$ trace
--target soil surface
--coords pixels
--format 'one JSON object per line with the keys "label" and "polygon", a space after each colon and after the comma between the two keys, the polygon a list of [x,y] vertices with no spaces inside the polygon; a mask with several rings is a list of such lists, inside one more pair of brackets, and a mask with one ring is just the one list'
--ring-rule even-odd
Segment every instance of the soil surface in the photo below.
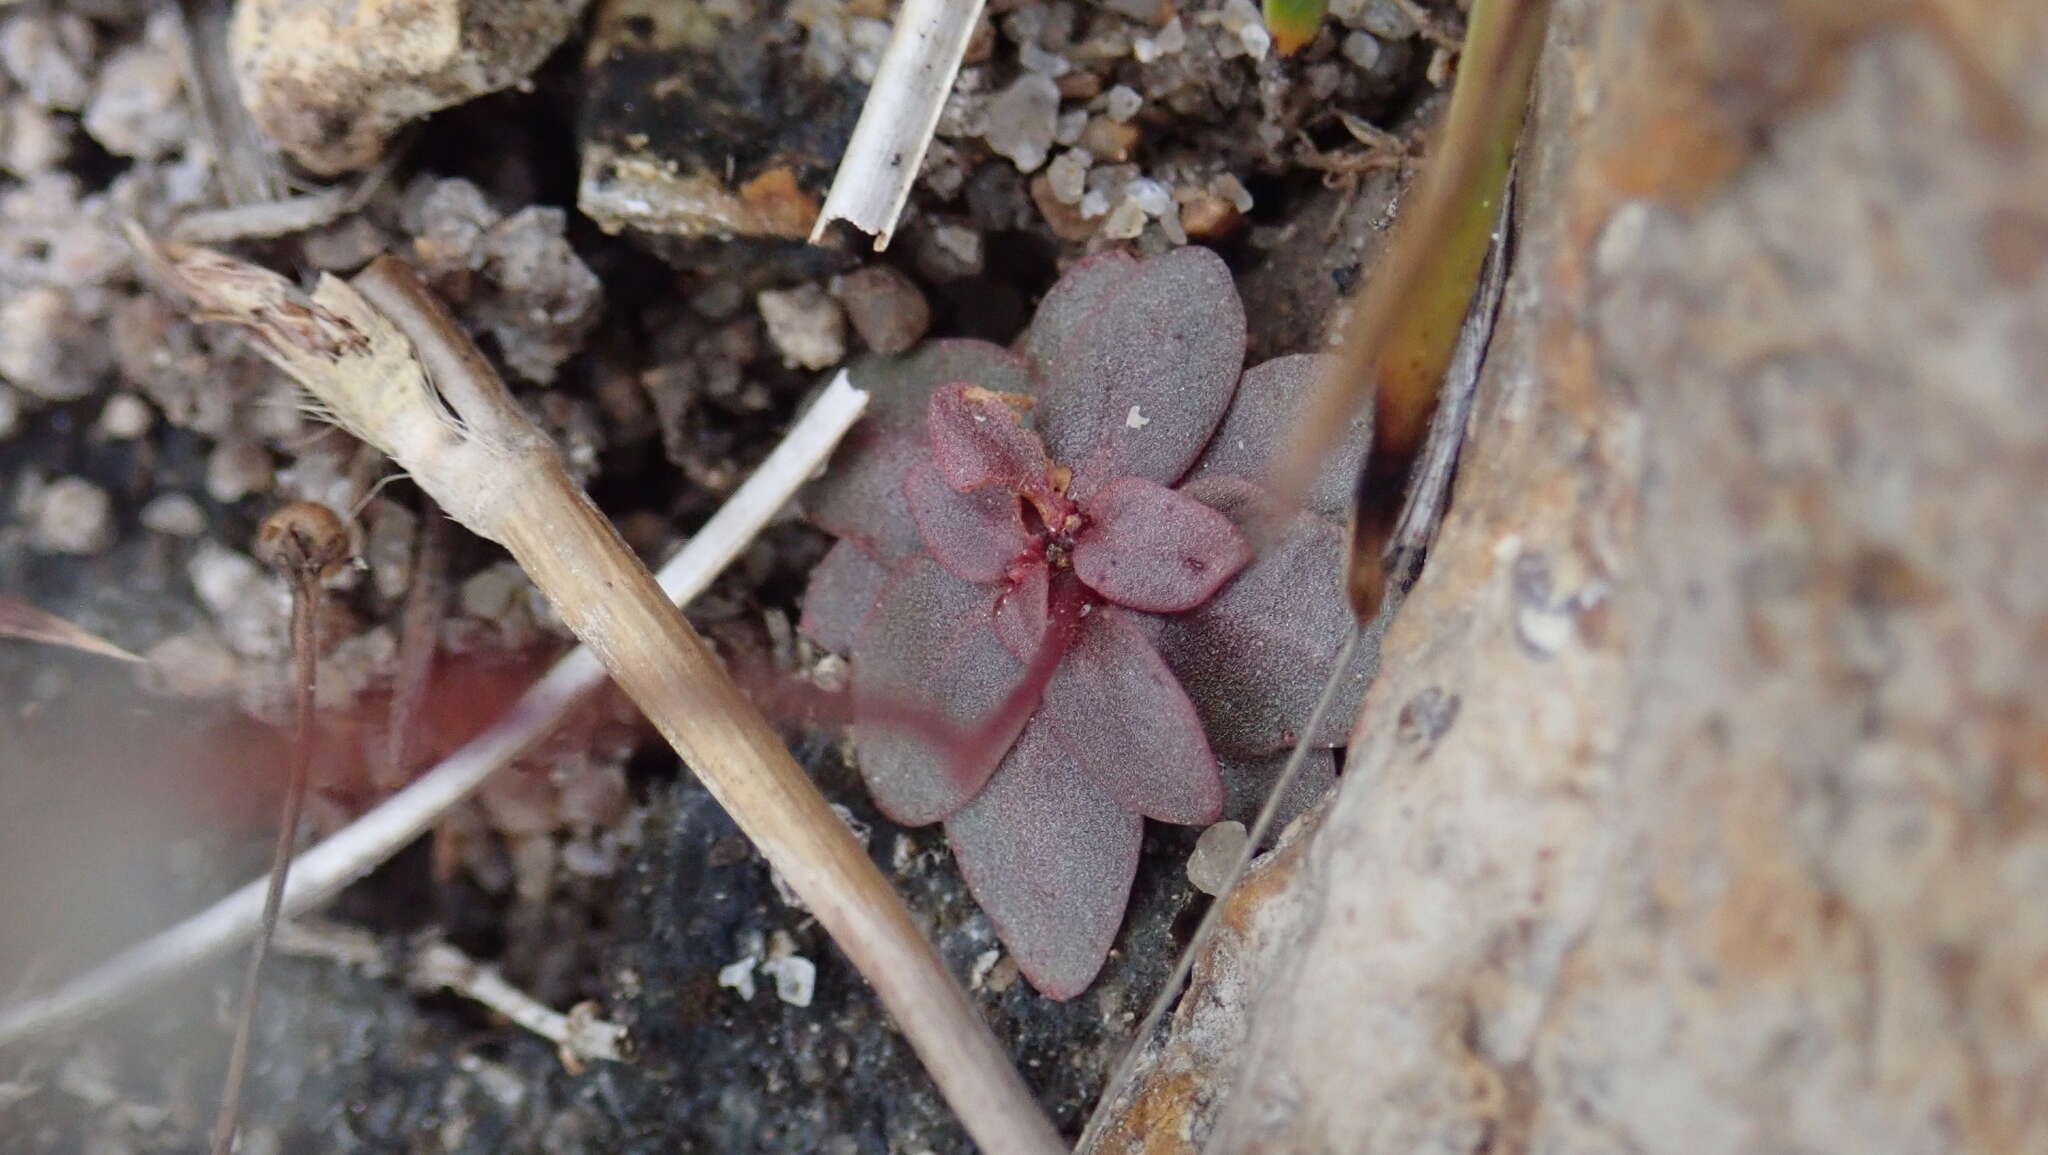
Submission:
{"label": "soil surface", "polygon": [[[1406,159],[1399,131],[1438,94],[1458,11],[1389,0],[1337,3],[1320,37],[1289,60],[1272,54],[1250,4],[1188,0],[1165,25],[1150,3],[994,2],[885,267],[900,310],[875,317],[836,304],[832,278],[860,264],[860,251],[818,252],[774,236],[680,237],[582,213],[595,156],[662,155],[739,186],[785,162],[798,196],[820,193],[831,166],[717,139],[808,109],[789,137],[829,159],[887,38],[881,3],[731,3],[724,64],[706,64],[688,39],[632,38],[631,4],[602,4],[524,85],[442,111],[400,135],[344,213],[314,227],[228,246],[281,271],[350,271],[387,248],[410,256],[494,356],[633,546],[654,561],[674,550],[769,449],[824,367],[901,340],[918,301],[929,335],[1012,339],[1063,266],[1100,248],[1212,244],[1237,270],[1249,305],[1253,359],[1310,348],[1380,242]],[[0,642],[0,994],[41,990],[263,871],[281,787],[288,691],[284,587],[249,558],[256,523],[281,501],[310,497],[356,513],[363,564],[330,589],[323,627],[323,721],[310,826],[324,832],[362,811],[490,719],[569,639],[503,552],[456,530],[443,573],[415,572],[422,497],[347,437],[322,426],[235,334],[189,322],[145,286],[119,227],[131,218],[155,234],[224,201],[221,152],[181,64],[179,7],[129,0],[29,3],[0,8],[0,592],[55,612],[149,659],[137,667]],[[604,701],[295,935],[270,972],[250,1083],[242,1151],[966,1151],[966,1138],[856,974],[695,781],[622,703]],[[800,756],[910,901],[1062,1129],[1073,1134],[1202,909],[1183,869],[1199,831],[1152,824],[1120,945],[1086,994],[1053,1003],[1020,978],[963,886],[938,829],[902,830],[875,813],[833,734],[791,729]],[[0,1053],[0,1149],[25,1153],[203,1151],[228,1047],[240,958],[208,967],[75,1033]],[[793,637],[798,594],[828,539],[791,520],[772,528],[689,614],[719,648],[801,671],[823,658]],[[464,1000],[407,988],[406,961],[428,940],[451,942],[553,1008],[587,1001],[631,1032],[633,1060],[572,1071],[549,1045]],[[437,579],[438,659],[409,760],[394,768],[384,754],[407,599]],[[678,141],[645,128],[640,90],[659,89]],[[693,77],[714,110],[696,118],[670,76]]]}

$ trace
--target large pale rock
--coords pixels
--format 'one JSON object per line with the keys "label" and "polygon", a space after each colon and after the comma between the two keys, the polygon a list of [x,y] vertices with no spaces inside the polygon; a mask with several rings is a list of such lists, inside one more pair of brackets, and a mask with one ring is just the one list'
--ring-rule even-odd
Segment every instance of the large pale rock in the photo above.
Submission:
{"label": "large pale rock", "polygon": [[230,48],[243,101],[261,128],[299,163],[318,174],[361,170],[377,162],[390,135],[412,120],[516,83],[530,73],[572,31],[587,0],[240,0],[231,29]]}
{"label": "large pale rock", "polygon": [[1558,1],[1522,167],[1521,244],[1448,524],[1424,574],[1383,642],[1384,672],[1366,701],[1340,792],[1304,852],[1258,878],[1295,923],[1282,942],[1211,963],[1166,1053],[1097,1149],[1157,1152],[2010,1152],[2048,1150],[2048,807],[2048,224],[2047,75],[2020,46],[2048,39],[2048,13],[2033,5]]}

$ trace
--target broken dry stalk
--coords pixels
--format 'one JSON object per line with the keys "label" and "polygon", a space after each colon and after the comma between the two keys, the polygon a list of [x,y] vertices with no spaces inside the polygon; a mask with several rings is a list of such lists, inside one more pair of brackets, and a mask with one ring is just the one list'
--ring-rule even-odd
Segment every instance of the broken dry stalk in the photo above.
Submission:
{"label": "broken dry stalk", "polygon": [[874,251],[886,250],[930,143],[939,118],[984,5],[982,0],[904,0],[863,108],[809,240],[816,245],[834,221],[843,220],[874,237]]}
{"label": "broken dry stalk", "polygon": [[1006,1055],[899,898],[768,724],[565,470],[552,445],[521,411],[497,375],[406,265],[388,257],[375,262],[351,283],[324,277],[309,299],[277,275],[205,250],[186,250],[171,270],[206,313],[248,325],[259,350],[312,391],[340,424],[384,451],[455,519],[508,549],[563,617],[788,882],[877,991],[972,1136],[988,1152],[1046,1155],[1064,1148]]}
{"label": "broken dry stalk", "polygon": [[449,991],[478,1002],[529,1031],[556,1044],[561,1061],[575,1075],[592,1061],[622,1061],[625,1057],[626,1029],[597,1016],[595,1003],[579,1003],[566,1014],[559,1013],[509,983],[492,967],[479,963],[447,942],[431,941],[416,951],[408,968],[408,981],[418,989]]}
{"label": "broken dry stalk", "polygon": [[257,558],[284,574],[291,589],[291,626],[295,703],[295,730],[287,790],[264,900],[261,929],[249,960],[222,1097],[214,1131],[214,1155],[231,1155],[238,1122],[252,1025],[260,990],[262,974],[278,919],[307,788],[312,751],[317,664],[317,633],[323,578],[348,559],[348,533],[338,517],[324,506],[313,502],[295,502],[276,511],[260,526],[256,546]]}
{"label": "broken dry stalk", "polygon": [[381,788],[395,789],[405,781],[412,768],[418,712],[423,701],[436,652],[452,533],[448,522],[429,502],[420,519],[409,588],[402,613],[398,671],[395,678],[382,766],[372,769],[373,781]]}
{"label": "broken dry stalk", "polygon": [[[419,837],[487,780],[550,733],[607,678],[603,667],[584,645],[562,657],[488,728],[405,788],[294,860],[284,895],[283,915],[293,917],[319,906]],[[0,1007],[0,1047],[70,1027],[156,987],[254,937],[258,927],[267,884],[261,879],[243,886],[211,906],[47,992]],[[823,463],[865,407],[867,397],[842,374],[819,397],[757,469],[660,572],[663,593],[680,606],[694,599],[744,550]]]}

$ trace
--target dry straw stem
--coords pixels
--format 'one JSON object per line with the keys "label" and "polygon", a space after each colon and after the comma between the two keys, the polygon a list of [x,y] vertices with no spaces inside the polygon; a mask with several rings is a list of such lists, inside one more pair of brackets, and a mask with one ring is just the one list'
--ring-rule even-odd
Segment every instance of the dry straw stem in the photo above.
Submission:
{"label": "dry straw stem", "polygon": [[954,83],[968,43],[984,6],[983,0],[904,0],[866,101],[810,238],[815,245],[834,221],[843,220],[874,237],[874,251],[886,250],[933,136],[940,113]]}
{"label": "dry straw stem", "polygon": [[[561,659],[496,722],[412,784],[294,860],[283,902],[284,915],[293,916],[320,906],[420,836],[490,777],[546,737],[607,677],[604,668],[588,648],[580,646]],[[0,1008],[0,1047],[66,1029],[154,988],[251,940],[259,926],[267,883],[259,878],[201,912],[46,993]],[[660,580],[665,594],[679,605],[693,600],[738,556],[820,466],[864,408],[867,396],[841,378],[825,391],[750,478],[663,569]]]}
{"label": "dry straw stem", "polygon": [[898,897],[780,740],[587,497],[570,479],[549,440],[525,417],[491,367],[406,265],[389,257],[376,261],[350,284],[327,276],[308,299],[274,274],[204,250],[182,250],[172,270],[203,311],[250,326],[259,350],[308,388],[336,422],[391,456],[457,521],[506,547],[569,625],[783,876],[877,991],[972,1136],[988,1152],[1041,1155],[1064,1148],[1005,1054]]}

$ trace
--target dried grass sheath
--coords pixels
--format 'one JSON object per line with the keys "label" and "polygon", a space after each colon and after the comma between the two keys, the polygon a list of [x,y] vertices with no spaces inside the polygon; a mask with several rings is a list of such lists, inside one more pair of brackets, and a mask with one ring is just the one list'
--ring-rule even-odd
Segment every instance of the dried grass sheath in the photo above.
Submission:
{"label": "dried grass sheath", "polygon": [[172,253],[169,271],[206,313],[247,324],[269,358],[305,385],[338,423],[385,451],[457,520],[507,548],[570,625],[801,897],[875,989],[978,1144],[987,1152],[1046,1153],[1065,1149],[1001,1048],[898,897],[773,731],[563,467],[551,444],[518,408],[494,372],[402,262],[382,258],[350,284],[327,277],[308,299],[275,275],[202,249]]}

